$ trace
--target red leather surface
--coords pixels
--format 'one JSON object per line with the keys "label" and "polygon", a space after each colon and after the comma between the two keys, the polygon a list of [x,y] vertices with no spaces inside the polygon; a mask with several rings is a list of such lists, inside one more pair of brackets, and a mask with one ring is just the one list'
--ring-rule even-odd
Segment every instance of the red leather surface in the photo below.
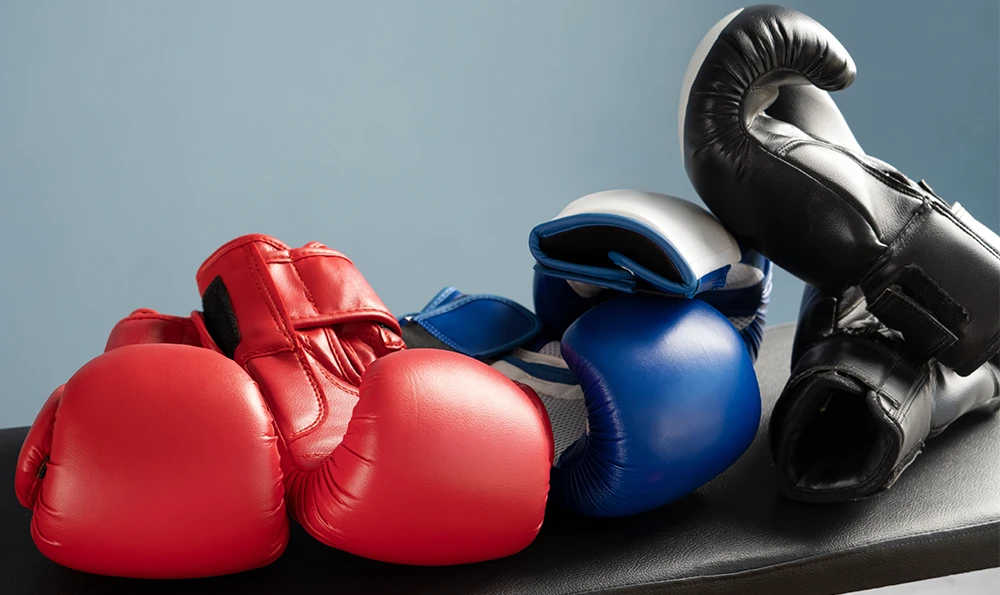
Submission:
{"label": "red leather surface", "polygon": [[109,335],[105,349],[107,351],[126,345],[149,343],[169,343],[202,346],[198,330],[190,318],[179,317],[162,314],[150,309],[139,309],[134,311],[127,317],[116,324]]}
{"label": "red leather surface", "polygon": [[222,277],[238,322],[241,339],[233,358],[250,373],[259,384],[295,466],[310,469],[317,467],[339,445],[358,399],[358,386],[365,369],[378,357],[404,348],[396,321],[349,259],[341,253],[312,244],[300,249],[291,249],[271,237],[252,235],[233,240],[214,253],[198,271],[197,280],[200,293],[217,277]]}
{"label": "red leather surface", "polygon": [[286,494],[292,513],[312,535],[325,543],[372,559],[412,564],[452,564],[501,557],[518,551],[532,541],[542,522],[552,455],[551,432],[538,403],[499,373],[471,358],[435,350],[405,352],[397,322],[347,256],[314,242],[296,250],[266,236],[243,236],[223,246],[198,270],[198,287],[203,292],[217,278],[223,279],[241,334],[233,357],[258,383],[283,439]]}
{"label": "red leather surface", "polygon": [[259,392],[251,379],[235,363],[209,350],[184,345],[152,344],[123,346],[92,359],[50,397],[25,440],[18,462],[15,486],[20,502],[33,510],[31,528],[34,541],[44,555],[65,566],[93,573],[135,577],[175,578],[220,575],[263,566],[278,558],[287,544],[289,528],[284,502],[277,435]]}
{"label": "red leather surface", "polygon": [[40,473],[43,464],[47,463],[46,459],[51,449],[53,429],[56,411],[65,389],[65,385],[60,385],[49,397],[37,415],[33,424],[30,429],[20,452],[15,475],[15,490],[19,503],[26,508],[33,509],[37,498],[38,491],[42,484]]}
{"label": "red leather surface", "polygon": [[342,443],[318,471],[292,470],[285,477],[298,520],[313,535],[328,544],[366,557],[410,564],[456,564],[490,559],[516,553],[532,542],[543,521],[553,451],[548,420],[537,397],[524,392],[496,370],[471,358],[442,350],[416,349],[391,354],[373,363],[363,377],[360,399]]}

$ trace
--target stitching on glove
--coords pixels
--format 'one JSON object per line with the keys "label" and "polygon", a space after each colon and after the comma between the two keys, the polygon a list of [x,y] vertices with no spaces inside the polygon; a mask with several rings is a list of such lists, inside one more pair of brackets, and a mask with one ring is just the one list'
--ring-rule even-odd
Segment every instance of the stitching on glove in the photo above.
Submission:
{"label": "stitching on glove", "polygon": [[321,312],[320,311],[314,299],[308,286],[301,275],[296,266],[294,258],[290,258],[288,263],[293,273],[298,280],[302,288],[304,295],[317,314]]}
{"label": "stitching on glove", "polygon": [[293,438],[303,435],[318,427],[327,414],[326,404],[317,382],[310,372],[308,364],[300,350],[298,342],[290,334],[290,329],[286,329],[282,323],[276,301],[262,281],[263,273],[260,269],[259,265],[251,256],[251,250],[255,249],[252,245],[244,246],[244,257],[251,272],[260,295],[264,299],[276,328],[288,341],[299,364],[300,370],[305,376],[313,390],[320,414],[309,425],[298,432],[294,432]]}

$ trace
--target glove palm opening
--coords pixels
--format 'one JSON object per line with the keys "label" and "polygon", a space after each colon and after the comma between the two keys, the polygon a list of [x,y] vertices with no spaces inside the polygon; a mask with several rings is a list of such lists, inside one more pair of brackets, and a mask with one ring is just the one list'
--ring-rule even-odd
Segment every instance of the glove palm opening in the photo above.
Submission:
{"label": "glove palm opening", "polygon": [[588,225],[546,237],[540,239],[540,247],[550,258],[578,265],[615,268],[621,265],[610,257],[610,253],[614,252],[625,256],[628,261],[633,262],[675,283],[684,283],[683,276],[676,266],[671,256],[663,251],[656,242],[636,231],[616,226],[596,225]]}
{"label": "glove palm opening", "polygon": [[834,389],[828,389],[808,405],[812,410],[804,412],[803,423],[796,428],[796,434],[788,443],[788,463],[793,486],[803,489],[828,491],[855,487],[867,481],[879,469],[888,449],[888,444],[880,429],[878,422],[870,412],[865,399],[856,394]]}

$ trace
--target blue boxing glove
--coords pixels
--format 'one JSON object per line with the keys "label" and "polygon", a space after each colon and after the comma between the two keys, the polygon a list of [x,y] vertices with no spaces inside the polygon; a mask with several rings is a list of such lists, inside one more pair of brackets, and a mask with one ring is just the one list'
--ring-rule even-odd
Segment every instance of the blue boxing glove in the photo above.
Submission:
{"label": "blue boxing glove", "polygon": [[739,331],[753,357],[757,355],[763,335],[772,277],[771,262],[752,250],[742,250],[734,236],[706,210],[693,203],[667,195],[629,190],[613,190],[588,195],[572,202],[554,219],[534,227],[529,238],[529,247],[536,260],[535,295],[536,312],[550,330],[558,334],[590,307],[617,293],[650,292],[686,298],[696,298],[710,304],[726,316]]}
{"label": "blue boxing glove", "polygon": [[603,517],[618,517],[651,510],[692,492],[730,466],[750,446],[760,419],[760,397],[752,359],[735,327],[714,308],[701,301],[660,296],[608,293],[597,303],[580,297],[580,311],[559,336],[553,336],[529,310],[507,299],[488,295],[467,296],[449,287],[438,294],[425,309],[401,319],[403,337],[408,346],[446,348],[478,357],[539,394],[548,414],[555,439],[556,457],[551,476],[551,499],[578,513]]}

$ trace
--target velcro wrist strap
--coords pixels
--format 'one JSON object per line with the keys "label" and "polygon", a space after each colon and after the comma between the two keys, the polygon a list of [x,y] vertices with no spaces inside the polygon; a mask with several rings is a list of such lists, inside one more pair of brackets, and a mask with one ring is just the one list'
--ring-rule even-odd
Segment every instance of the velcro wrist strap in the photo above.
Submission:
{"label": "velcro wrist strap", "polygon": [[[941,323],[930,309],[921,305],[907,295],[901,285],[894,284],[885,288],[868,306],[869,311],[881,321],[894,329],[898,329],[915,348],[928,357],[936,356],[956,343],[957,337],[946,326]],[[939,299],[945,299],[942,295]]]}
{"label": "velcro wrist strap", "polygon": [[411,348],[418,336],[413,327],[418,327],[449,349],[479,359],[492,358],[508,352],[529,342],[541,332],[542,326],[540,320],[526,308],[508,298],[488,294],[464,295],[451,286],[442,290],[419,312],[405,316],[401,319],[404,340]]}
{"label": "velcro wrist strap", "polygon": [[[269,236],[249,235],[233,240],[214,253],[199,269],[197,279],[203,302],[206,325],[222,350],[242,364],[248,357],[296,348],[293,331],[354,322],[366,321],[382,325],[392,332],[399,334],[398,323],[351,261],[343,254],[315,242],[294,250]],[[238,355],[236,347],[244,344]]]}
{"label": "velcro wrist strap", "polygon": [[970,374],[1000,350],[1000,252],[995,244],[997,236],[970,217],[960,205],[951,207],[936,197],[928,196],[904,227],[862,277],[860,283],[868,302],[869,310],[887,325],[901,332],[911,348],[928,357],[934,357],[963,376]]}

